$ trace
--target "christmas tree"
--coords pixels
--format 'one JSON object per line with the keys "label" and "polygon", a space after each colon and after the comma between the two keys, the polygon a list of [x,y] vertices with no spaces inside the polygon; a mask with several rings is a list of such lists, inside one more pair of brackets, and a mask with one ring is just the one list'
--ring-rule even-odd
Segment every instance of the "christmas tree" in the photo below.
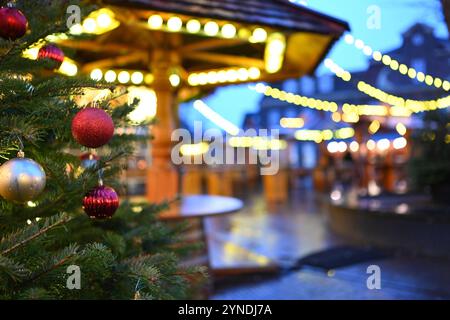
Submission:
{"label": "christmas tree", "polygon": [[[119,103],[126,90],[84,78],[63,75],[55,71],[64,63],[65,53],[51,42],[67,32],[67,6],[80,5],[83,15],[93,9],[75,1],[36,0],[32,1],[16,1],[11,8],[4,1],[0,3],[0,177],[0,299],[160,299],[185,298],[189,292],[193,277],[203,270],[180,267],[177,256],[188,250],[176,244],[180,230],[167,227],[157,219],[157,213],[167,207],[168,203],[148,205],[120,201],[116,191],[120,194],[123,189],[118,178],[124,159],[133,153],[133,143],[139,139],[134,135],[114,134],[114,128],[129,127],[127,117],[135,105],[123,105]],[[90,91],[101,90],[103,96],[83,109],[76,103],[78,98]],[[38,49],[37,59],[30,59],[30,53]]]}

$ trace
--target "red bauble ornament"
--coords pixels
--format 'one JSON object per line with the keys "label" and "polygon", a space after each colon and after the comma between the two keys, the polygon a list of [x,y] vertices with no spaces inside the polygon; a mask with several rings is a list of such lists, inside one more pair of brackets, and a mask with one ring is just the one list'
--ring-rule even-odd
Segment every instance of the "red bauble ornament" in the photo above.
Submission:
{"label": "red bauble ornament", "polygon": [[104,219],[112,217],[117,209],[119,205],[119,198],[115,190],[109,187],[103,186],[98,186],[93,189],[87,193],[83,200],[83,208],[89,217],[97,219]]}
{"label": "red bauble ornament", "polygon": [[26,18],[20,10],[13,8],[4,7],[0,9],[0,37],[4,39],[15,40],[25,35],[27,30],[28,22]]}
{"label": "red bauble ornament", "polygon": [[114,124],[111,117],[102,109],[88,107],[78,112],[72,122],[72,134],[75,140],[80,144],[86,147],[93,148],[97,148],[108,143],[113,136],[114,132]]}
{"label": "red bauble ornament", "polygon": [[64,53],[60,48],[55,45],[51,44],[48,44],[39,49],[38,58],[40,60],[46,60],[51,62],[51,68],[56,69],[60,67],[63,62],[65,57]]}

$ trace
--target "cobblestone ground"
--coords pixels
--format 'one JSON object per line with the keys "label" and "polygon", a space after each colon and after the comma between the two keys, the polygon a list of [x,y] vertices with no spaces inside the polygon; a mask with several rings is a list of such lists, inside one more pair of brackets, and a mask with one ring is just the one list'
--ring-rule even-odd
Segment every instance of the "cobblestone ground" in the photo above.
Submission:
{"label": "cobblestone ground", "polygon": [[[232,277],[216,286],[212,299],[388,299],[450,299],[450,261],[431,258],[394,255],[388,258],[348,266],[334,270],[327,270],[305,267],[296,271],[267,276],[246,275],[245,277]],[[211,263],[214,268],[228,268],[262,266],[274,263],[283,266],[289,266],[298,259],[306,255],[345,244],[344,240],[333,234],[327,227],[326,221],[313,194],[302,193],[288,204],[274,208],[268,208],[260,195],[253,197],[243,211],[231,216],[211,218],[207,221],[207,229],[211,254]],[[378,265],[381,269],[381,290],[368,290],[366,282],[369,276],[366,272],[369,265]]]}

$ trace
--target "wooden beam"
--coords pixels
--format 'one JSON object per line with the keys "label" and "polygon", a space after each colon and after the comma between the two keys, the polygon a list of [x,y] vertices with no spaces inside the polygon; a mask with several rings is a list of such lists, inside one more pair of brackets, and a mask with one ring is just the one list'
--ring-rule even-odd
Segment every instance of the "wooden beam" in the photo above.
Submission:
{"label": "wooden beam", "polygon": [[264,61],[260,59],[246,57],[223,54],[202,52],[191,52],[185,53],[181,52],[184,59],[197,60],[204,61],[212,63],[217,63],[223,65],[249,67],[256,67],[260,69],[264,69],[265,67]]}
{"label": "wooden beam", "polygon": [[119,54],[123,54],[131,52],[139,52],[143,53],[146,51],[137,49],[134,47],[129,46],[116,43],[101,43],[96,41],[90,40],[65,40],[58,42],[61,46],[74,49],[86,51],[97,52],[109,52],[109,53],[113,52]]}
{"label": "wooden beam", "polygon": [[113,67],[118,68],[123,67],[129,64],[141,61],[145,61],[148,57],[145,53],[145,55],[137,51],[136,53],[120,56],[99,60],[92,62],[84,64],[81,70],[86,73],[91,71],[96,68],[111,68]]}
{"label": "wooden beam", "polygon": [[244,43],[246,41],[244,41],[240,39],[207,39],[209,40],[204,40],[189,44],[186,45],[181,48],[182,52],[186,52],[199,51],[220,48],[234,46]]}

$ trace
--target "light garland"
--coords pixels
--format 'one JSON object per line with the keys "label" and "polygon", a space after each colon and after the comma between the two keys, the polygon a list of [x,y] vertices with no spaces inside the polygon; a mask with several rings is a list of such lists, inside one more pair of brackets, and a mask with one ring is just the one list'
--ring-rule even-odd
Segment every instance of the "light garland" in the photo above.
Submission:
{"label": "light garland", "polygon": [[321,143],[322,141],[326,141],[334,139],[343,139],[341,140],[348,139],[354,137],[355,133],[354,129],[350,127],[345,127],[347,128],[343,128],[335,130],[328,129],[324,130],[319,130],[301,129],[296,131],[294,135],[295,139],[301,141],[310,141],[318,143]]}
{"label": "light garland", "polygon": [[408,65],[401,63],[394,59],[390,56],[386,54],[382,54],[380,51],[376,51],[371,47],[369,45],[365,44],[363,40],[354,38],[351,34],[347,34],[344,38],[346,44],[353,45],[353,46],[364,53],[367,56],[373,59],[374,61],[382,63],[391,69],[411,78],[423,83],[429,86],[433,86],[437,88],[441,88],[446,91],[450,91],[450,82],[424,73],[416,70]]}
{"label": "light garland", "polygon": [[257,80],[261,76],[261,72],[258,68],[254,67],[248,68],[238,68],[218,69],[196,73],[191,73],[188,77],[187,81],[190,86],[200,86],[213,85],[219,83],[233,83],[241,81],[242,82],[253,80]]}

